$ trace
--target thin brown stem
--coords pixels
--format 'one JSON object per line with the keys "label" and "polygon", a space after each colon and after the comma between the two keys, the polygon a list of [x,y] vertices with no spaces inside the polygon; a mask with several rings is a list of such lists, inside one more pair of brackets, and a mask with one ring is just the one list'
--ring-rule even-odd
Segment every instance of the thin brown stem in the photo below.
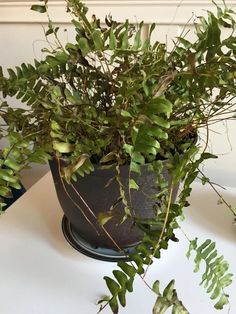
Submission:
{"label": "thin brown stem", "polygon": [[57,157],[56,159],[58,164],[58,169],[59,175],[61,182],[63,188],[66,194],[75,206],[80,210],[82,214],[90,225],[91,225],[96,232],[98,235],[99,233],[94,225],[89,219],[86,215],[85,213],[79,204],[73,200],[66,188],[62,177],[61,170],[60,161]]}
{"label": "thin brown stem", "polygon": [[[80,197],[81,200],[87,208],[91,214],[96,220],[97,218],[97,217],[87,203],[82,196],[75,188],[73,184],[71,184],[71,186],[76,194]],[[101,225],[101,227],[105,233],[112,242],[117,248],[119,251],[123,251],[126,254],[120,247],[112,237],[109,233],[104,226]]]}

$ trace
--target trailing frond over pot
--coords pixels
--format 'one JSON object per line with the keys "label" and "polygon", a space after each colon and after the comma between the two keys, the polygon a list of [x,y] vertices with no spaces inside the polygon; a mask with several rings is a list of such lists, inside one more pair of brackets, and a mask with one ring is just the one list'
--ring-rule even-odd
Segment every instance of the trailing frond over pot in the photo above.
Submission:
{"label": "trailing frond over pot", "polygon": [[[119,185],[120,197],[124,210],[121,222],[131,218],[134,224],[138,225],[144,233],[144,239],[129,258],[133,261],[130,265],[121,261],[118,265],[120,269],[113,272],[116,279],[104,278],[112,295],[107,299],[114,313],[118,313],[118,304],[125,305],[125,296],[127,291],[132,291],[132,285],[135,274],[144,277],[154,257],[160,258],[161,249],[167,249],[169,240],[176,240],[174,231],[178,226],[177,218],[181,215],[191,191],[191,184],[197,176],[201,176],[204,182],[208,181],[198,168],[205,159],[217,158],[206,151],[207,145],[202,147],[198,139],[199,130],[219,121],[230,119],[235,115],[236,79],[236,57],[235,14],[231,9],[217,7],[217,16],[209,11],[206,18],[200,17],[196,26],[196,40],[192,43],[182,36],[176,38],[173,49],[169,51],[164,43],[154,42],[152,35],[155,25],[151,24],[147,38],[142,39],[143,22],[137,25],[130,24],[128,20],[121,24],[108,17],[102,25],[95,15],[91,21],[87,18],[87,8],[81,1],[67,0],[67,11],[73,16],[72,23],[77,33],[74,42],[63,46],[57,36],[58,28],[49,20],[46,36],[55,38],[56,46],[49,47],[45,58],[41,61],[35,60],[34,64],[24,63],[14,69],[8,69],[6,74],[0,67],[0,87],[3,97],[14,96],[26,105],[25,109],[12,109],[6,101],[1,102],[0,113],[7,126],[1,129],[1,136],[9,138],[9,146],[1,151],[0,188],[3,209],[5,197],[9,196],[12,187],[19,187],[19,172],[33,162],[44,162],[52,157],[62,161],[60,172],[63,180],[69,185],[80,176],[87,175],[94,170],[94,164],[104,169],[113,168],[116,172],[115,179]],[[150,196],[157,202],[153,209],[154,216],[151,220],[135,216],[129,197],[131,189],[140,190],[135,176],[140,175],[141,169],[145,164],[155,174],[155,182],[158,193]],[[219,278],[212,283],[212,298],[217,299],[216,308],[222,308],[228,301],[228,297],[223,290],[231,281],[231,274],[227,274],[224,282],[220,276],[224,274],[219,271]],[[185,308],[178,299],[172,281],[161,295],[153,285],[158,298],[155,308],[161,307],[170,293],[169,304],[165,309],[173,305],[185,313]],[[196,241],[190,243],[197,254],[197,263],[206,258],[213,247],[209,242],[198,248]],[[129,166],[128,193],[120,178],[120,168],[123,164]],[[103,229],[112,217],[112,211],[97,218]],[[46,0],[43,4],[31,6],[33,10],[43,13],[47,12],[48,5]],[[181,181],[182,185],[177,201],[173,201],[173,192]],[[231,29],[230,35],[226,38],[221,35],[222,28]],[[206,288],[211,281],[207,268],[203,281],[207,281]],[[163,167],[169,172],[171,180],[164,179]],[[213,262],[216,267],[222,266],[222,259]],[[213,271],[216,277],[218,273]]]}

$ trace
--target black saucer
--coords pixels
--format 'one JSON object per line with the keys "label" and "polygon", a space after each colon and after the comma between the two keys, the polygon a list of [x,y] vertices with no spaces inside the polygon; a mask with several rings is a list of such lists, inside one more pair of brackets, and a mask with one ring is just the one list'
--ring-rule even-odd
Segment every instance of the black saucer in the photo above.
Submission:
{"label": "black saucer", "polygon": [[105,261],[115,262],[122,261],[128,261],[130,260],[127,256],[126,254],[134,253],[135,247],[135,246],[125,248],[124,251],[116,251],[116,250],[99,247],[95,247],[90,244],[79,236],[77,232],[73,229],[73,227],[65,216],[63,216],[62,223],[62,230],[65,237],[67,241],[73,248],[87,256],[100,260]]}

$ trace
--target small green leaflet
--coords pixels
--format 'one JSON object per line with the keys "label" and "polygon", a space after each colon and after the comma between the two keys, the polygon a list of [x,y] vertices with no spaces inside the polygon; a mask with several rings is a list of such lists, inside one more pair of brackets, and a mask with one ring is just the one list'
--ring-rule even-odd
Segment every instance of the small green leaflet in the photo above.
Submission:
{"label": "small green leaflet", "polygon": [[31,10],[41,13],[45,13],[47,10],[46,11],[46,6],[44,5],[32,5],[31,8]]}
{"label": "small green leaflet", "polygon": [[81,50],[83,56],[86,56],[91,50],[89,46],[89,44],[87,38],[81,37],[83,38],[80,38],[78,42],[79,46],[79,47]]}
{"label": "small green leaflet", "polygon": [[113,28],[112,27],[110,31],[109,42],[109,47],[111,50],[115,50],[117,46],[117,42],[116,38],[114,34]]}
{"label": "small green leaflet", "polygon": [[139,187],[135,181],[134,179],[130,179],[129,182],[129,188],[132,189],[138,190],[139,188]]}
{"label": "small green leaflet", "polygon": [[153,283],[152,289],[158,296],[160,293],[160,284],[159,280],[157,280]]}
{"label": "small green leaflet", "polygon": [[127,111],[122,109],[121,111],[121,115],[124,117],[128,117],[132,118],[132,117],[131,113]]}
{"label": "small green leaflet", "polygon": [[159,97],[152,99],[149,104],[148,109],[148,113],[152,114],[159,113],[166,113],[167,116],[169,116],[172,111],[172,103],[168,100],[162,97]]}
{"label": "small green leaflet", "polygon": [[107,222],[113,218],[114,214],[110,212],[102,212],[104,213],[99,213],[98,217],[97,218],[100,225],[104,226]]}
{"label": "small green leaflet", "polygon": [[97,30],[93,31],[92,36],[94,43],[96,51],[97,50],[102,50],[103,46],[103,42],[101,30],[99,29],[95,29]]}
{"label": "small green leaflet", "polygon": [[75,146],[72,144],[64,142],[59,142],[55,141],[54,140],[53,145],[54,150],[55,150],[61,153],[68,153],[73,151]]}

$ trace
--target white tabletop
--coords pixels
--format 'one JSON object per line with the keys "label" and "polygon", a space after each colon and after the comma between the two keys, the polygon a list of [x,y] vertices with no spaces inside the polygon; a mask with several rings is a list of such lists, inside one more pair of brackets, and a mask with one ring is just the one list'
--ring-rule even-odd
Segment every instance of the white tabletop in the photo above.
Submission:
{"label": "white tabletop", "polygon": [[[63,236],[61,226],[62,211],[56,197],[51,175],[49,172],[24,195],[9,208],[6,213],[0,217],[0,240],[1,244],[0,267],[0,314],[95,314],[98,309],[96,301],[107,292],[102,276],[111,274],[116,265],[112,263],[94,260],[79,253],[69,246]],[[236,275],[236,227],[232,225],[232,216],[223,205],[217,205],[217,197],[212,190],[195,183],[190,207],[186,208],[187,219],[182,224],[184,230],[192,240],[197,234],[201,242],[208,238],[216,240],[218,249],[230,263],[230,271]],[[146,279],[151,283],[157,279],[161,281],[162,289],[171,279],[176,278],[176,286],[179,296],[191,314],[199,314],[228,313],[228,306],[222,311],[216,311],[211,300],[202,287],[198,286],[200,279],[200,274],[193,273],[194,263],[185,257],[188,244],[181,232],[178,232],[180,243],[172,243],[167,251],[163,252],[162,259],[154,262]],[[149,291],[139,278],[137,278],[133,294],[129,294],[127,298],[127,308],[121,309],[120,313],[135,314],[151,314],[151,310],[155,301],[155,295]],[[236,277],[233,283],[226,291],[231,295],[231,314],[236,314]],[[236,189],[230,189],[224,193],[230,203],[236,205]],[[103,313],[107,314],[112,312],[107,307]]]}

